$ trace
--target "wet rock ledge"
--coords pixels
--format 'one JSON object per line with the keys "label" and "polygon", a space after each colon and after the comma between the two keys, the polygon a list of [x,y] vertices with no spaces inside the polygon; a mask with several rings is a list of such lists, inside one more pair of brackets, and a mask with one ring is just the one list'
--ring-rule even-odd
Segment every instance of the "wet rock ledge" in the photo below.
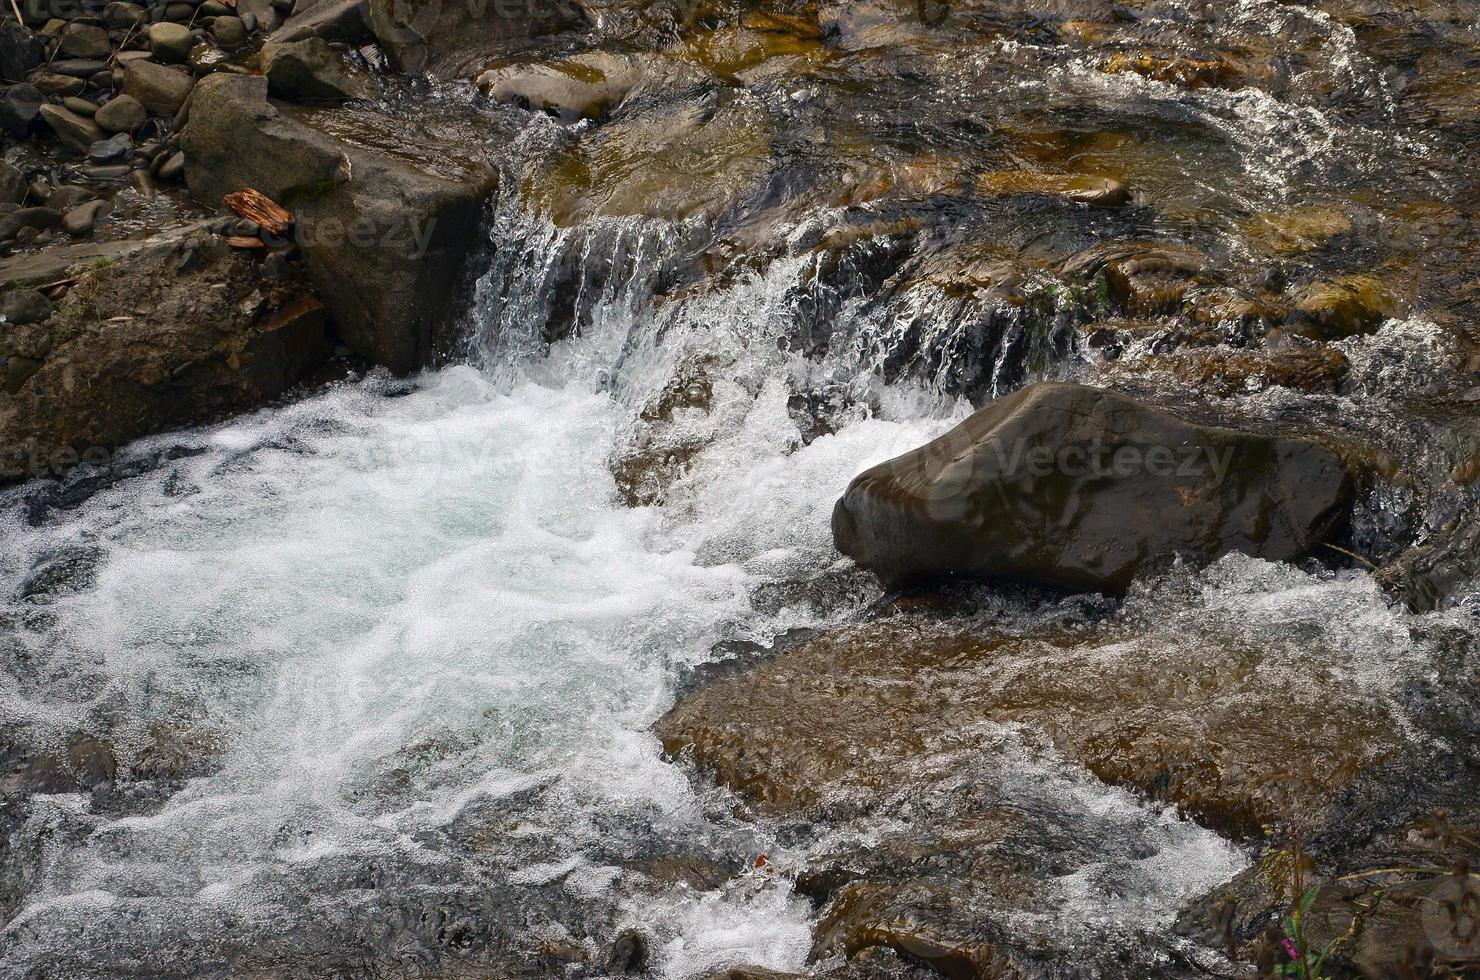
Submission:
{"label": "wet rock ledge", "polygon": [[[410,62],[418,38],[356,3],[275,3],[268,0],[207,0],[147,7],[130,3],[23,5],[24,22],[0,22],[0,121],[8,151],[0,169],[0,481],[59,474],[85,458],[95,464],[124,443],[150,433],[255,407],[317,377],[332,352],[403,375],[430,362],[436,332],[457,312],[452,301],[494,183],[492,169],[430,122],[396,116],[375,99],[390,82],[371,23],[397,31],[399,60]],[[225,196],[251,187],[291,212],[288,229],[263,228],[224,209]]]}

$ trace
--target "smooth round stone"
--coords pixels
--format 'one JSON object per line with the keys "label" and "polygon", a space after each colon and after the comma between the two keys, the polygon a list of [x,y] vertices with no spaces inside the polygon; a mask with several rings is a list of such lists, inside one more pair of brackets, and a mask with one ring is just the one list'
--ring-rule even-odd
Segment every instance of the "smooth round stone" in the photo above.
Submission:
{"label": "smooth round stone", "polygon": [[74,96],[63,99],[63,106],[69,110],[80,115],[91,117],[95,115],[98,107],[96,103]]}
{"label": "smooth round stone", "polygon": [[73,22],[63,31],[60,42],[60,50],[63,55],[74,58],[87,59],[105,59],[112,53],[113,45],[106,30],[100,27],[80,22]]}
{"label": "smooth round stone", "polygon": [[98,219],[107,202],[100,200],[96,200],[82,204],[70,211],[64,216],[62,224],[65,231],[76,238],[91,234]]}
{"label": "smooth round stone", "polygon": [[88,156],[90,161],[96,163],[110,163],[125,157],[131,149],[131,139],[127,133],[118,133],[106,139],[97,141],[89,147]]}
{"label": "smooth round stone", "polygon": [[108,180],[116,180],[128,177],[133,168],[127,164],[104,164],[96,165],[90,164],[78,167],[77,172],[86,179],[103,181]]}
{"label": "smooth round stone", "polygon": [[180,24],[161,22],[151,26],[147,33],[150,48],[154,55],[162,61],[179,63],[187,61],[195,42],[191,30]]}
{"label": "smooth round stone", "polygon": [[105,61],[95,59],[65,58],[52,61],[50,71],[56,74],[85,79],[109,69]]}
{"label": "smooth round stone", "polygon": [[100,127],[111,133],[125,133],[134,131],[144,125],[149,117],[145,107],[133,96],[122,94],[99,107],[94,115],[94,119]]}
{"label": "smooth round stone", "polygon": [[224,47],[231,48],[237,47],[246,41],[248,33],[241,18],[234,16],[218,16],[209,21],[209,28],[212,35],[218,43]]}

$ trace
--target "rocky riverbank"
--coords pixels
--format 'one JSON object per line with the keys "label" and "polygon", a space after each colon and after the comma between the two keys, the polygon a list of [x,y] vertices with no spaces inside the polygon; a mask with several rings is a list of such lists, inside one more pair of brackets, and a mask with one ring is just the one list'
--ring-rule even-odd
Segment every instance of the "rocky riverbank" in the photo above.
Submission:
{"label": "rocky riverbank", "polygon": [[[0,560],[0,652],[8,685],[0,834],[0,963],[18,975],[111,975],[125,959],[152,975],[706,976],[740,978],[1291,976],[1291,944],[1325,952],[1324,976],[1442,979],[1480,970],[1471,928],[1480,785],[1480,413],[1477,30],[1468,2],[966,2],[496,4],[217,0],[47,8],[37,0],[0,25],[0,481],[32,480],[5,498],[12,533],[41,543]],[[696,954],[695,920],[736,915],[758,898],[802,905],[803,948]],[[224,201],[250,187],[291,214],[286,230],[242,218]],[[499,427],[497,450],[436,455],[472,418]],[[329,720],[282,709],[310,652],[325,656],[307,677]],[[157,575],[187,591],[177,623],[130,583]],[[216,565],[248,584],[317,596],[258,607]],[[276,414],[130,442],[274,404]],[[419,371],[464,361],[497,382]]]}

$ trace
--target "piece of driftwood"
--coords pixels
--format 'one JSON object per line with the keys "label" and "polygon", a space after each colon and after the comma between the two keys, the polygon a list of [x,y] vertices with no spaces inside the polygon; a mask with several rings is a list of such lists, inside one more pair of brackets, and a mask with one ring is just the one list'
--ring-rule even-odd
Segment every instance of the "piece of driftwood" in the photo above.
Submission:
{"label": "piece of driftwood", "polygon": [[265,195],[252,188],[248,188],[224,196],[224,203],[234,212],[244,218],[254,222],[270,235],[277,237],[285,237],[294,220],[293,214],[280,206]]}
{"label": "piece of driftwood", "polygon": [[226,236],[225,241],[228,246],[239,249],[262,249],[266,247],[266,243],[257,237],[251,236]]}

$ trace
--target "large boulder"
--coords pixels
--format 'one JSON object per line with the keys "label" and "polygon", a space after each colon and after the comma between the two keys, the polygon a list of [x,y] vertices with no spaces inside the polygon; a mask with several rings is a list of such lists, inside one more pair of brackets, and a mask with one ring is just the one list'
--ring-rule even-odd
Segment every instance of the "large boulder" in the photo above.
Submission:
{"label": "large boulder", "polygon": [[307,6],[300,2],[294,9],[293,16],[274,32],[269,41],[277,42],[300,36],[308,29],[327,41],[344,41],[358,46],[375,40],[371,32],[367,0],[323,0]]}
{"label": "large boulder", "polygon": [[467,3],[445,3],[440,0],[368,0],[368,13],[372,31],[394,68],[407,73],[428,73],[438,78],[469,78],[485,61],[503,49],[535,37],[588,27],[591,19],[580,0],[556,0],[550,3],[514,4],[480,0]]}
{"label": "large boulder", "polygon": [[261,49],[261,72],[269,79],[269,90],[274,97],[296,101],[339,101],[373,97],[378,93],[371,78],[350,71],[344,58],[321,38],[314,36],[291,42],[269,42]]}
{"label": "large boulder", "polygon": [[301,381],[330,356],[324,308],[303,283],[265,278],[245,253],[233,252],[206,226],[194,226],[146,240],[46,250],[51,266],[45,268],[28,255],[0,261],[0,280],[25,283],[56,272],[55,264],[70,259],[73,284],[51,312],[28,291],[14,290],[6,296],[26,297],[37,310],[0,334],[0,481],[57,475],[79,462],[103,463],[113,449],[141,436],[256,407]]}
{"label": "large boulder", "polygon": [[494,187],[493,171],[457,165],[449,159],[436,175],[404,159],[355,145],[313,128],[313,113],[301,115],[268,99],[266,77],[217,74],[202,81],[193,93],[189,121],[182,134],[188,186],[198,201],[218,207],[225,195],[251,186],[295,213],[294,234],[309,275],[330,312],[335,331],[356,352],[401,374],[427,363],[435,329],[452,311],[454,285],[476,240],[482,205]]}
{"label": "large boulder", "polygon": [[1142,568],[1178,557],[1201,565],[1233,551],[1271,560],[1286,560],[1309,553],[1340,524],[1352,494],[1352,480],[1337,455],[1311,442],[1196,424],[1104,389],[1044,382],[997,400],[933,443],[868,470],[855,478],[834,508],[833,532],[837,548],[889,582],[954,575],[1008,578],[1072,589],[1123,592]]}
{"label": "large boulder", "polygon": [[46,52],[40,38],[24,26],[13,22],[0,23],[0,79],[11,82],[21,82],[45,60]]}

